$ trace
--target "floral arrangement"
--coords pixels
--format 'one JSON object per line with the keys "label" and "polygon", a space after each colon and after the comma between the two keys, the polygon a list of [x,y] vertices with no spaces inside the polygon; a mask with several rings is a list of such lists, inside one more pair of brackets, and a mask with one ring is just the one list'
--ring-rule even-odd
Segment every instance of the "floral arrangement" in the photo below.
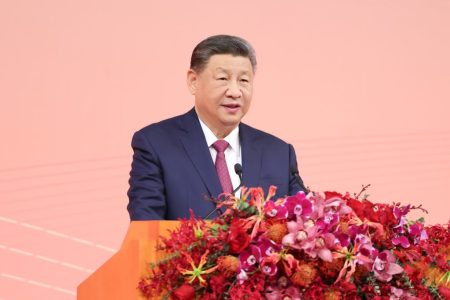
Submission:
{"label": "floral arrangement", "polygon": [[195,217],[191,211],[191,219],[181,221],[179,228],[171,232],[169,238],[162,238],[157,250],[166,253],[165,258],[150,265],[150,277],[140,280],[138,289],[148,298],[167,299],[284,299],[337,299],[450,299],[450,233],[448,225],[424,226],[424,220],[410,221],[406,217],[410,210],[423,208],[409,205],[373,203],[360,196],[367,186],[358,195],[342,194],[334,192],[299,194],[279,199],[272,199],[277,189],[272,186],[266,196],[261,188],[242,188],[240,198],[227,194],[218,205],[223,212],[217,219],[206,221]]}

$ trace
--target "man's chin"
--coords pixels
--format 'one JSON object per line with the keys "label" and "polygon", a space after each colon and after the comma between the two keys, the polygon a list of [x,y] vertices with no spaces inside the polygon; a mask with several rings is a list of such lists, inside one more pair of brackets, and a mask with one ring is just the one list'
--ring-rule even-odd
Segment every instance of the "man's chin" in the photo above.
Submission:
{"label": "man's chin", "polygon": [[223,126],[230,128],[230,127],[233,128],[237,126],[238,126],[241,121],[242,117],[237,117],[233,118],[223,118],[221,123],[222,123]]}

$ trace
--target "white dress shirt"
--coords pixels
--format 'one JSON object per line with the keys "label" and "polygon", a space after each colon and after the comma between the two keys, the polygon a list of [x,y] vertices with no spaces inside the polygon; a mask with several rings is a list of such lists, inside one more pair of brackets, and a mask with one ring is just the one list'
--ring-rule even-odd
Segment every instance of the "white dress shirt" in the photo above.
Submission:
{"label": "white dress shirt", "polygon": [[[229,144],[228,148],[224,152],[228,170],[234,190],[240,183],[239,176],[235,173],[234,166],[237,162],[242,165],[241,151],[241,147],[239,137],[239,126],[238,126],[230,132],[224,139]],[[215,162],[216,158],[217,152],[212,146],[218,139],[206,124],[199,118],[200,124],[207,142],[213,162]],[[240,195],[240,189],[235,194],[238,198]]]}

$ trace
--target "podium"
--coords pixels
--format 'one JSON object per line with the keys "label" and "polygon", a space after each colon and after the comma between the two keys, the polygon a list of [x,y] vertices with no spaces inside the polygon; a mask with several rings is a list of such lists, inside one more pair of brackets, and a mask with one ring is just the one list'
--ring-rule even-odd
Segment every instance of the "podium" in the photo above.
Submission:
{"label": "podium", "polygon": [[145,300],[146,298],[142,296],[137,288],[139,282],[142,277],[148,274],[148,267],[149,263],[154,262],[161,258],[162,254],[155,251],[155,247],[160,236],[168,236],[169,230],[173,230],[179,225],[179,221],[132,221],[119,251],[115,254],[105,263],[77,287],[77,300],[100,300],[104,299],[112,300],[116,299],[125,300],[135,300],[133,299]]}

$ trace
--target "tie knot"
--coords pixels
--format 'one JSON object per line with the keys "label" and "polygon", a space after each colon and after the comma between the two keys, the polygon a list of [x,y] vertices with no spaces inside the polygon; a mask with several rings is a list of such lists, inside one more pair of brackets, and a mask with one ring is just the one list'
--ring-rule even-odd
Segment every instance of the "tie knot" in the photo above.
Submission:
{"label": "tie knot", "polygon": [[217,140],[212,146],[218,153],[222,153],[228,148],[229,144],[227,141],[223,140]]}

